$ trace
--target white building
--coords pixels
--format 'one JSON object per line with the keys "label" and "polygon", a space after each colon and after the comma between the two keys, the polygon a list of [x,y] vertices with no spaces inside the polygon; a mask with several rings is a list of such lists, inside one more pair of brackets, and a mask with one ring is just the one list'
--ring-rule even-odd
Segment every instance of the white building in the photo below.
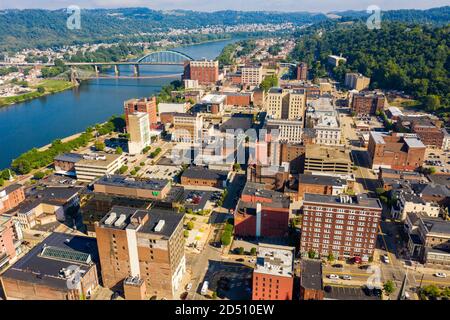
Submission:
{"label": "white building", "polygon": [[257,86],[262,82],[263,78],[263,69],[262,65],[246,65],[241,68],[242,84],[246,85],[250,85]]}
{"label": "white building", "polygon": [[179,113],[183,113],[187,112],[189,108],[189,104],[187,103],[159,103],[158,106],[158,110],[159,114],[164,113],[169,113],[174,112]]}
{"label": "white building", "polygon": [[128,150],[130,154],[138,154],[146,147],[151,145],[151,137],[149,123],[149,118],[147,113],[141,112],[136,112],[128,115],[128,125],[127,129],[130,136],[128,143]]}
{"label": "white building", "polygon": [[107,174],[112,174],[116,172],[123,164],[124,156],[116,154],[84,154],[82,160],[78,161],[75,165],[76,176],[78,181],[83,182],[91,182],[97,178],[101,177]]}

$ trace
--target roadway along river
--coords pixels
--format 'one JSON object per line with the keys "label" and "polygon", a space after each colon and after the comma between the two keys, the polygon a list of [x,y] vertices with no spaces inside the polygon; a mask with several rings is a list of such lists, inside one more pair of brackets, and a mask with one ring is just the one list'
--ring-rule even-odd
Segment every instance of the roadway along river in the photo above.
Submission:
{"label": "roadway along river", "polygon": [[[0,108],[0,168],[4,168],[10,165],[11,161],[22,153],[34,147],[40,147],[47,144],[56,139],[63,138],[84,130],[89,126],[106,120],[112,115],[118,115],[123,113],[123,101],[130,98],[149,96],[159,91],[163,86],[178,78],[163,77],[148,79],[97,79],[84,82],[77,88],[26,102],[6,107]],[[177,50],[197,59],[205,58],[212,59],[219,55],[224,46],[237,40],[224,40],[177,48]],[[182,66],[141,66],[140,73],[145,76],[166,75],[182,73]],[[132,66],[124,66],[120,68],[121,75],[132,75]]]}

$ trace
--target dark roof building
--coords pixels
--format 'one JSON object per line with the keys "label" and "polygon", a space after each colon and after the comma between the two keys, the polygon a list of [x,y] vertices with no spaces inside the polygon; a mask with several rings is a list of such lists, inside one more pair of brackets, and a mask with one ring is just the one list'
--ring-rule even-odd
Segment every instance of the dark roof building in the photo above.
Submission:
{"label": "dark roof building", "polygon": [[62,233],[53,233],[45,239],[9,268],[1,277],[2,286],[7,299],[42,300],[52,299],[57,300],[78,300],[89,296],[98,285],[97,269],[98,255],[96,239],[93,238]]}
{"label": "dark roof building", "polygon": [[321,261],[309,260],[301,260],[300,292],[300,300],[322,300],[324,295],[323,291],[322,270],[322,266]]}

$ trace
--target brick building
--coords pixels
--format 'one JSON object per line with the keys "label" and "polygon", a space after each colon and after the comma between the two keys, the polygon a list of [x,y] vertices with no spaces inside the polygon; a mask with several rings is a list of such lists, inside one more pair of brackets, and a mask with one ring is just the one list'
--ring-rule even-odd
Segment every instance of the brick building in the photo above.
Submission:
{"label": "brick building", "polygon": [[15,240],[14,223],[12,218],[7,216],[0,215],[0,270],[6,265],[10,262],[16,258]]}
{"label": "brick building", "polygon": [[213,170],[207,169],[203,167],[190,167],[184,171],[181,177],[181,185],[202,186],[207,186],[212,187],[223,188],[226,184],[228,177],[228,172],[219,170]]}
{"label": "brick building", "polygon": [[115,206],[100,222],[96,223],[96,234],[102,272],[103,286],[110,288],[125,288],[125,299],[145,299],[153,295],[162,296],[173,300],[175,292],[180,288],[186,270],[184,249],[183,220],[184,215],[171,211],[153,209],[149,210],[143,210],[134,208]]}
{"label": "brick building", "polygon": [[353,187],[354,181],[348,181],[344,179],[337,177],[321,175],[303,174],[298,174],[298,199],[301,201],[306,193],[328,195],[337,195],[341,194],[345,192]]}
{"label": "brick building", "polygon": [[206,60],[202,60],[198,61],[187,61],[184,66],[184,70],[183,79],[198,80],[198,83],[203,85],[214,84],[218,81],[219,77],[219,65],[218,61]]}
{"label": "brick building", "polygon": [[264,189],[264,185],[259,183],[247,182],[244,188],[240,199],[237,205],[234,215],[235,235],[243,237],[266,237],[270,238],[287,236],[289,220],[289,198],[285,197],[283,193]]}
{"label": "brick building", "polygon": [[63,233],[53,233],[33,248],[1,275],[0,280],[7,300],[83,300],[89,297],[99,285],[97,269],[98,259],[98,252],[95,238],[86,237]]}
{"label": "brick building", "polygon": [[224,95],[226,95],[226,105],[239,106],[250,106],[252,103],[253,97],[253,93],[251,92],[223,92]]}
{"label": "brick building", "polygon": [[345,195],[335,196],[329,195],[307,194],[304,195],[303,209],[302,233],[301,240],[301,251],[302,255],[308,255],[309,250],[315,252],[316,256],[328,256],[331,252],[335,258],[340,259],[351,258],[359,255],[364,261],[368,261],[369,257],[373,256],[376,244],[377,235],[382,209],[380,201],[375,198],[369,198],[365,193],[354,197]]}
{"label": "brick building", "polygon": [[371,161],[372,169],[387,168],[402,170],[412,171],[422,166],[425,156],[426,147],[415,134],[389,133],[391,134],[372,131],[371,130],[369,138],[368,151]]}
{"label": "brick building", "polygon": [[6,212],[16,207],[22,202],[26,199],[25,198],[24,189],[22,185],[18,184],[12,184],[0,190],[0,213]]}
{"label": "brick building", "polygon": [[384,94],[376,92],[362,92],[360,93],[353,94],[351,109],[355,114],[374,115],[378,111],[383,111],[386,101]]}
{"label": "brick building", "polygon": [[136,112],[140,112],[147,113],[149,122],[150,129],[156,129],[158,121],[157,114],[157,105],[156,98],[157,97],[153,96],[149,98],[131,99],[124,102],[124,110],[127,129],[128,131],[129,122],[128,115]]}
{"label": "brick building", "polygon": [[94,182],[94,192],[117,195],[136,198],[153,199],[157,200],[164,199],[170,190],[171,188],[171,184],[169,180],[161,179],[137,179],[119,175],[107,175]]}
{"label": "brick building", "polygon": [[294,264],[295,248],[291,247],[265,244],[259,243],[255,269],[253,270],[252,292],[252,300],[292,300],[293,296],[294,278]]}
{"label": "brick building", "polygon": [[322,263],[321,261],[303,259],[301,262],[300,287],[300,300],[323,300],[324,298],[323,284]]}

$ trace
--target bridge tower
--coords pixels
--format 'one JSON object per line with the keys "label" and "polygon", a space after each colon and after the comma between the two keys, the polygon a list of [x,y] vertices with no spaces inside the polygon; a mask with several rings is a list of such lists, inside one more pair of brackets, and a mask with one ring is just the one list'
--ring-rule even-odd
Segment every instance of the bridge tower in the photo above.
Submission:
{"label": "bridge tower", "polygon": [[94,65],[95,73],[98,78],[99,72],[99,66],[98,65]]}
{"label": "bridge tower", "polygon": [[79,79],[78,73],[76,69],[77,68],[71,67],[70,81],[75,85],[79,85],[79,84],[78,77]]}
{"label": "bridge tower", "polygon": [[119,68],[117,64],[115,64],[114,67],[114,71],[116,76],[119,76]]}
{"label": "bridge tower", "polygon": [[140,65],[136,64],[134,66],[134,76],[139,76],[139,66]]}

